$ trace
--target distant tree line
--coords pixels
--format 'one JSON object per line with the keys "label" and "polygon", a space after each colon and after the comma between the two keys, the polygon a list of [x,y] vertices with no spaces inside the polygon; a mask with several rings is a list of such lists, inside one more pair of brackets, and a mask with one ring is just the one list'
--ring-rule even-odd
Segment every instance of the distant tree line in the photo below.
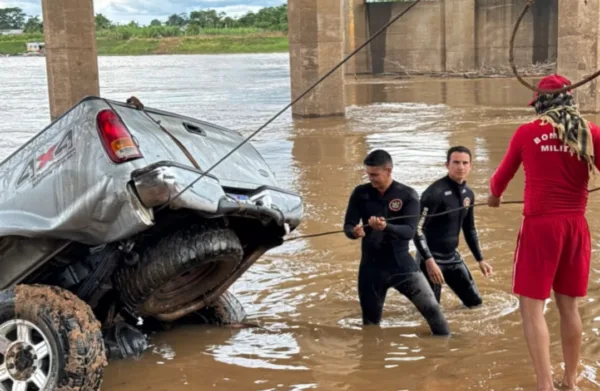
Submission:
{"label": "distant tree line", "polygon": [[[287,9],[287,3],[280,6],[262,8],[256,12],[249,12],[238,18],[233,18],[215,10],[205,10],[193,11],[189,13],[172,14],[164,21],[154,19],[145,27],[134,21],[124,25],[113,22],[100,13],[95,16],[96,29],[99,36],[112,36],[122,39],[127,39],[133,37],[143,37],[150,38],[172,36],[227,33],[246,33],[262,31],[274,31],[287,32],[288,28]],[[0,8],[0,30],[17,29],[22,29],[29,34],[43,32],[43,23],[39,16],[28,16],[18,7]]]}
{"label": "distant tree line", "polygon": [[38,16],[28,18],[21,8],[15,7],[9,8],[0,8],[0,30],[23,29],[27,33],[34,33],[39,31],[43,28],[40,20]]}
{"label": "distant tree line", "polygon": [[[287,31],[288,26],[287,11],[287,3],[279,6],[262,8],[257,13],[249,12],[242,16],[235,19],[228,16],[223,12],[218,13],[214,10],[209,10],[193,11],[188,15],[184,13],[171,15],[163,24],[167,26],[188,27],[196,26],[200,28],[255,28],[274,31]],[[149,24],[152,26],[159,26],[163,23],[158,20],[154,20]]]}

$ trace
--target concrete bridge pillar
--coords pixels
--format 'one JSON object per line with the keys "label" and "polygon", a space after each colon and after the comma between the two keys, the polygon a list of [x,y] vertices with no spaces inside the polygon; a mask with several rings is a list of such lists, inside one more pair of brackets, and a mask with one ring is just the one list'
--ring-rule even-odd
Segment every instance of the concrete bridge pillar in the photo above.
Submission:
{"label": "concrete bridge pillar", "polygon": [[[599,37],[600,29],[598,22],[600,18],[600,0],[589,0],[585,1],[558,1],[558,45],[557,72],[569,78],[574,84],[600,68],[600,41]],[[599,79],[597,78],[590,82],[576,89],[574,93],[581,111],[598,113],[600,109]]]}
{"label": "concrete bridge pillar", "polygon": [[445,67],[446,71],[469,71],[476,68],[475,44],[476,28],[476,19],[475,15],[476,5],[476,0],[444,0],[443,4],[444,14],[444,28],[443,35],[445,51]]}
{"label": "concrete bridge pillar", "polygon": [[52,120],[61,115],[78,101],[86,96],[93,95],[99,95],[99,82],[95,30],[95,21],[93,7],[93,0],[42,0],[42,10],[43,14],[46,58],[50,111]]}
{"label": "concrete bridge pillar", "polygon": [[[292,101],[296,98],[344,58],[344,35],[341,0],[288,0],[288,26]],[[332,74],[292,107],[292,115],[302,117],[313,117],[337,115],[344,115],[345,111],[344,92],[344,68],[342,65]]]}
{"label": "concrete bridge pillar", "polygon": [[[344,5],[345,23],[345,55],[349,54],[362,44],[370,35],[367,28],[368,24],[365,0],[343,0]],[[346,74],[363,74],[372,72],[370,61],[370,45],[366,45],[344,64]]]}

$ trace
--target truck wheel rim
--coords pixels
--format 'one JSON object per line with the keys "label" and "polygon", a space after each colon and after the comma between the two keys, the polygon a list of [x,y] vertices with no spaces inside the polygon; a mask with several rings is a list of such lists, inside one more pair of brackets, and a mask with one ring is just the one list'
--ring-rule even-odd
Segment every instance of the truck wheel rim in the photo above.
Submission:
{"label": "truck wheel rim", "polygon": [[39,328],[29,321],[20,319],[13,319],[0,324],[0,390],[13,391],[27,391],[35,389],[44,390],[51,375],[53,360],[51,346],[47,337]]}

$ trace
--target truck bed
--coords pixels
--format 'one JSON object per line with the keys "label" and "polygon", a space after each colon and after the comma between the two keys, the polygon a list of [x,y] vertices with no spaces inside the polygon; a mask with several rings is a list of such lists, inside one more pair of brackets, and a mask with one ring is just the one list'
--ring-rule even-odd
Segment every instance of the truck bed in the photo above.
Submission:
{"label": "truck bed", "polygon": [[[196,119],[148,108],[143,112],[123,103],[90,96],[81,101],[0,163],[0,236],[14,236],[68,240],[94,245],[112,242],[145,230],[153,224],[152,210],[141,203],[134,188],[132,173],[162,162],[171,162],[199,173],[207,169],[242,141],[243,137],[237,132]],[[257,190],[277,186],[273,174],[261,156],[249,142],[209,173],[212,181],[228,192],[247,194]],[[112,110],[117,113],[133,137],[144,157],[134,160],[117,164],[110,160],[102,146],[96,122],[97,114],[103,110]],[[176,137],[192,156],[199,167],[194,164],[168,133]],[[204,178],[193,187],[198,188],[209,185]]]}

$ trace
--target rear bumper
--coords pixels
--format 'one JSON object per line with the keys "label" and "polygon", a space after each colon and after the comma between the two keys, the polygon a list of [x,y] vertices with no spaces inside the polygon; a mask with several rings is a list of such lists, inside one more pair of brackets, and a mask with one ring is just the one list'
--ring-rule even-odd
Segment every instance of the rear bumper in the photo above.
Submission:
{"label": "rear bumper", "polygon": [[209,217],[232,215],[259,219],[267,223],[273,221],[279,226],[284,227],[287,232],[291,232],[300,224],[303,213],[302,197],[294,193],[278,188],[267,186],[261,186],[251,192],[245,191],[243,196],[225,192],[218,179],[210,174],[206,175],[178,197],[171,201],[172,198],[200,176],[203,172],[175,162],[164,161],[155,163],[141,169],[135,170],[132,174],[132,184],[142,204],[148,208],[155,208],[171,202],[169,208],[174,209],[190,209],[205,214]]}

